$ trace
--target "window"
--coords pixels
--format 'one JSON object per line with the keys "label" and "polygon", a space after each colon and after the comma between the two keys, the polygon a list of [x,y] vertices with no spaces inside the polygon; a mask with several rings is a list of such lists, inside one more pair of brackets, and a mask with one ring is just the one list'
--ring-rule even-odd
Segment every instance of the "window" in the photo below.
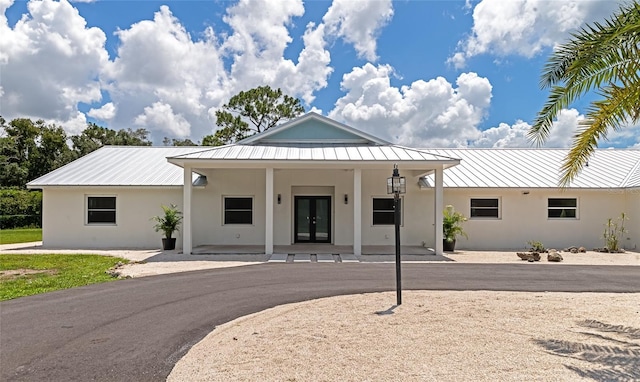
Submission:
{"label": "window", "polygon": [[493,218],[497,219],[500,217],[499,210],[499,198],[472,198],[470,201],[470,218]]}
{"label": "window", "polygon": [[548,198],[548,218],[569,218],[573,219],[577,218],[577,198]]}
{"label": "window", "polygon": [[111,196],[109,197],[88,196],[87,199],[87,224],[116,224],[116,197]]}
{"label": "window", "polygon": [[[394,198],[373,198],[373,225],[394,225]],[[402,215],[402,200],[399,200],[399,206],[400,212]],[[402,218],[399,220],[402,221]]]}
{"label": "window", "polygon": [[252,219],[253,199],[250,197],[224,197],[224,224],[252,224]]}

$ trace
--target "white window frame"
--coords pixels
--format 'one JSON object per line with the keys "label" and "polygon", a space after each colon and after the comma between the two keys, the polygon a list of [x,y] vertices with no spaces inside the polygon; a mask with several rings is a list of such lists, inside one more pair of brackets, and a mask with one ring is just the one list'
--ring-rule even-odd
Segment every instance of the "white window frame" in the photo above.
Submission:
{"label": "white window frame", "polygon": [[[102,194],[85,194],[84,213],[84,221],[85,225],[90,226],[116,226],[118,221],[118,199],[117,195],[109,194],[108,195]],[[90,212],[89,203],[89,198],[115,198],[115,209],[101,209],[104,211],[114,211],[114,222],[89,222],[89,210]]]}
{"label": "white window frame", "polygon": [[[487,196],[485,197],[470,197],[469,202],[469,218],[473,220],[499,220],[502,218],[501,211],[502,205],[502,201],[500,197]],[[477,199],[492,200],[497,200],[497,207],[472,207],[472,201]],[[475,209],[492,210],[497,209],[497,216],[473,216],[472,211]]]}
{"label": "white window frame", "polygon": [[[377,211],[373,209],[373,204],[375,199],[389,199],[393,200],[394,196],[387,195],[383,196],[372,196],[370,204],[371,208],[371,215],[370,213],[371,221],[371,227],[393,227],[395,224],[374,224],[374,213]],[[400,196],[400,211],[401,217],[400,226],[404,226],[404,204],[405,206],[404,196]]]}
{"label": "white window frame", "polygon": [[[547,197],[547,220],[579,220],[579,199],[576,197]],[[571,199],[575,200],[575,207],[549,207],[549,201],[554,199]],[[549,217],[549,210],[564,210],[575,210],[575,217]]]}
{"label": "white window frame", "polygon": [[[221,212],[222,210],[221,222],[223,226],[227,225],[230,226],[253,226],[255,221],[255,197],[252,195],[222,195],[222,205]],[[227,198],[232,199],[237,199],[241,198],[246,199],[251,199],[251,223],[225,223],[226,209],[226,204],[225,202]]]}

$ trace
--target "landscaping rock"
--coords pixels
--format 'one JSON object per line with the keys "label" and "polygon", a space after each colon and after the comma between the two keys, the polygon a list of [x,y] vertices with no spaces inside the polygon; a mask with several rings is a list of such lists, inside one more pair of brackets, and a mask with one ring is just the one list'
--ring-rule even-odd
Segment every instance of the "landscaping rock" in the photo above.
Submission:
{"label": "landscaping rock", "polygon": [[547,261],[552,262],[559,262],[563,261],[563,258],[561,254],[557,252],[549,252],[547,256]]}
{"label": "landscaping rock", "polygon": [[578,250],[580,253],[586,253],[586,248],[584,247],[579,247]]}
{"label": "landscaping rock", "polygon": [[517,256],[522,260],[533,261],[540,261],[540,254],[537,252],[517,252]]}

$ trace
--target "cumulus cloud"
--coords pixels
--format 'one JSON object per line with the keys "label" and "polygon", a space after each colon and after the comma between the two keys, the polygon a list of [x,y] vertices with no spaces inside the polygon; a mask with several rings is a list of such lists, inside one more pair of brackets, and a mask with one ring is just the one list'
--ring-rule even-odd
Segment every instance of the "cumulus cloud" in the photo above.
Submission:
{"label": "cumulus cloud", "polygon": [[67,0],[29,1],[27,14],[11,29],[4,12],[14,3],[10,0],[0,0],[0,35],[0,68],[3,74],[1,93],[4,118],[29,117],[55,121],[70,130],[69,124],[78,125],[78,103],[95,104],[101,101],[103,92],[109,95],[111,102],[91,109],[86,115],[107,122],[111,128],[125,128],[144,120],[155,140],[163,138],[153,132],[168,133],[166,126],[157,128],[150,123],[149,111],[158,111],[158,105],[168,105],[179,124],[175,132],[196,138],[213,132],[215,110],[239,91],[266,84],[281,88],[288,94],[302,98],[308,104],[314,101],[314,92],[327,86],[327,80],[332,71],[330,54],[326,47],[324,24],[309,23],[302,38],[303,45],[296,62],[284,58],[284,52],[292,41],[288,31],[293,19],[305,13],[301,0],[283,2],[241,0],[228,8],[223,20],[230,28],[230,32],[218,33],[210,26],[197,36],[192,36],[167,6],[161,6],[151,20],[143,20],[116,32],[118,47],[113,60],[109,60],[105,47],[106,35],[98,28],[87,28],[85,20]]}
{"label": "cumulus cloud", "polygon": [[479,138],[478,126],[483,119],[490,103],[492,87],[488,79],[479,76],[475,73],[463,73],[456,79],[456,87],[441,76],[427,81],[419,80],[399,88],[391,86],[389,77],[393,75],[393,68],[387,65],[375,66],[369,63],[355,69],[344,75],[341,84],[342,88],[347,94],[336,102],[336,106],[328,115],[333,118],[362,129],[380,137],[397,143],[416,146],[435,147],[466,146],[469,141]]}
{"label": "cumulus cloud", "polygon": [[87,114],[91,117],[100,120],[104,121],[108,121],[114,118],[116,112],[116,108],[112,102],[108,102],[101,107],[96,109],[91,109]]}
{"label": "cumulus cloud", "polygon": [[27,4],[29,14],[22,17],[11,29],[3,12],[13,3],[5,0],[0,5],[3,15],[0,21],[0,70],[2,74],[2,104],[4,117],[8,119],[19,117],[41,118],[50,122],[64,125],[70,131],[77,130],[77,125],[85,116],[78,111],[78,103],[88,103],[97,102],[102,99],[98,75],[109,59],[105,47],[106,36],[98,27],[87,28],[86,21],[81,17],[76,9],[65,0],[58,2],[50,0],[32,1]]}
{"label": "cumulus cloud", "polygon": [[159,102],[155,102],[153,105],[144,108],[144,113],[135,118],[135,124],[141,127],[148,128],[152,127],[170,135],[172,137],[178,137],[180,138],[189,136],[190,130],[190,123],[180,114],[176,114],[172,109],[171,105]]}
{"label": "cumulus cloud", "polygon": [[377,36],[381,28],[385,26],[391,19],[394,13],[391,0],[356,1],[348,0],[334,0],[331,6],[323,18],[323,22],[325,23],[328,35],[342,38],[347,42],[353,45],[359,57],[372,61],[377,61],[376,49],[377,45]]}
{"label": "cumulus cloud", "polygon": [[545,48],[554,46],[565,41],[569,32],[575,30],[585,23],[600,20],[604,16],[610,14],[618,8],[618,3],[613,1],[591,1],[575,0],[559,1],[537,0],[482,0],[475,7],[473,11],[473,26],[469,37],[459,42],[458,50],[447,60],[458,69],[464,67],[468,59],[474,56],[487,53],[502,56],[515,54],[531,58]]}
{"label": "cumulus cloud", "polygon": [[[533,143],[527,139],[527,135],[531,126],[529,123],[519,120],[512,125],[505,123],[501,123],[496,127],[492,127],[480,132],[480,137],[474,141],[470,142],[470,146],[487,148],[496,147],[533,147]],[[563,109],[559,114],[557,120],[553,122],[549,137],[543,146],[549,148],[561,148],[568,147],[572,144],[573,137],[578,130],[580,121],[585,118],[575,109]]]}
{"label": "cumulus cloud", "polygon": [[223,43],[221,49],[233,58],[233,62],[230,73],[232,94],[257,86],[266,84],[281,88],[288,94],[301,97],[308,105],[314,100],[314,92],[327,86],[327,79],[333,70],[330,66],[330,55],[324,39],[324,24],[308,23],[303,38],[304,47],[299,54],[297,64],[283,57],[285,50],[292,40],[287,27],[292,23],[292,18],[302,16],[305,10],[300,0],[275,2],[266,0],[256,1],[243,0],[229,8],[223,20],[234,30]]}

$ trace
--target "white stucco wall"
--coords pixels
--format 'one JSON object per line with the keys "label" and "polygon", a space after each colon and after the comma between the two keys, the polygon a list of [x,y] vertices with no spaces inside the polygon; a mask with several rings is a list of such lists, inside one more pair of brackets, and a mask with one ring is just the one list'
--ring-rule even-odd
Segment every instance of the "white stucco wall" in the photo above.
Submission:
{"label": "white stucco wall", "polygon": [[[192,202],[193,208],[193,246],[209,244],[214,245],[234,245],[238,244],[253,245],[263,245],[265,234],[265,185],[266,173],[264,169],[217,169],[205,171],[209,184],[203,188],[195,188]],[[247,225],[223,225],[223,200],[224,196],[241,197],[253,197],[253,224]]]}
{"label": "white stucco wall", "polygon": [[[528,195],[517,189],[444,189],[444,203],[453,205],[466,216],[470,215],[470,198],[496,197],[500,199],[501,219],[471,219],[463,225],[470,239],[459,238],[457,245],[458,249],[523,249],[529,240],[541,241],[548,247],[562,248],[573,245],[590,248],[603,246],[602,234],[607,217],[617,218],[623,210],[630,218],[626,223],[628,232],[621,242],[626,249],[640,248],[640,190],[615,191],[530,189]],[[162,213],[160,205],[174,203],[182,210],[182,188],[68,188],[45,188],[43,195],[43,240],[46,247],[57,248],[160,248],[162,234],[154,231],[150,217]],[[265,169],[260,169],[206,170],[209,183],[206,187],[193,189],[193,246],[208,244],[221,245],[245,244],[264,245],[265,235]],[[293,195],[332,195],[332,242],[337,245],[351,245],[353,241],[353,170],[293,170],[275,169],[274,174],[274,245],[285,245],[293,243]],[[403,222],[401,236],[403,245],[419,245],[434,246],[433,189],[419,189],[415,179],[407,176],[407,192],[403,197]],[[362,170],[362,245],[394,245],[394,226],[373,226],[372,198],[386,196],[386,179],[390,174],[386,171]],[[249,196],[254,198],[253,225],[223,225],[223,196]],[[116,225],[86,225],[86,197],[90,196],[116,196]],[[578,219],[547,219],[547,201],[549,197],[578,198]],[[183,244],[180,231],[176,234],[178,248]],[[281,194],[281,204],[277,204],[277,194]],[[344,204],[345,193],[349,200]]]}
{"label": "white stucco wall", "polygon": [[626,191],[626,205],[625,212],[628,216],[629,220],[624,223],[628,231],[624,240],[622,241],[624,248],[631,250],[640,250],[640,188],[636,189],[630,189]]}
{"label": "white stucco wall", "polygon": [[[154,223],[149,219],[153,216],[162,214],[161,205],[176,204],[181,210],[182,200],[182,188],[73,188],[48,188],[43,190],[43,245],[52,248],[161,248],[162,233],[155,232],[153,228]],[[86,204],[87,196],[116,196],[116,224],[86,224]],[[181,247],[181,235],[177,232],[177,245]]]}
{"label": "white stucco wall", "polygon": [[[402,245],[418,246],[425,242],[426,246],[434,248],[434,232],[433,191],[420,190],[416,179],[406,174],[407,192],[402,197],[402,208],[403,218],[400,233]],[[393,196],[387,194],[386,181],[392,174],[388,171],[363,170],[362,175],[362,224],[363,230],[362,235],[363,245],[395,245],[394,225],[373,225],[373,198],[389,198]]]}
{"label": "white stucco wall", "polygon": [[[500,197],[501,219],[470,219],[463,226],[469,237],[468,241],[463,238],[458,240],[456,247],[462,249],[520,249],[527,247],[527,242],[533,240],[542,242],[547,248],[565,248],[571,246],[583,246],[589,249],[603,246],[604,225],[609,217],[617,218],[627,207],[623,193],[604,190],[570,190],[566,191],[543,189],[517,190],[483,189],[445,189],[444,196],[445,204],[450,204],[466,216],[470,217],[470,199],[476,197]],[[578,219],[547,219],[547,198],[578,198]]]}

